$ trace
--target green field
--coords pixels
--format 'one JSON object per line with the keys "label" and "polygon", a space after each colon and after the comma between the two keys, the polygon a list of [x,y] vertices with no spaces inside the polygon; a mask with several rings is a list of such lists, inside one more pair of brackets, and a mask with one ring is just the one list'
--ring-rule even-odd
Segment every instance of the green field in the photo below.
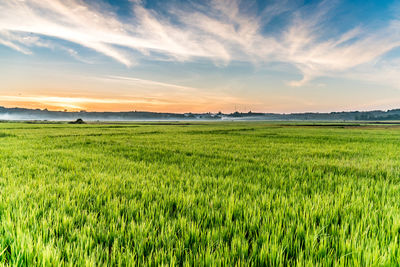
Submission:
{"label": "green field", "polygon": [[400,260],[400,126],[312,126],[275,123],[255,122],[254,123],[100,124],[75,125],[61,124],[0,123],[0,263],[7,265],[81,266],[150,264],[155,265],[291,265],[373,265],[398,264]]}

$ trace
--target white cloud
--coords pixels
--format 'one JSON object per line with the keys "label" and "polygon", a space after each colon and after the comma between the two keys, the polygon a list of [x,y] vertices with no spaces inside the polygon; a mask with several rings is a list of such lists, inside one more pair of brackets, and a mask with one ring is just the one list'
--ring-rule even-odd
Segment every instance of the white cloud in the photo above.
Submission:
{"label": "white cloud", "polygon": [[132,82],[137,84],[141,84],[143,85],[160,87],[167,88],[172,88],[176,90],[182,90],[186,92],[191,91],[199,91],[199,89],[197,88],[185,86],[174,84],[149,80],[132,77],[120,76],[109,76],[105,78],[100,78],[103,79],[108,79],[114,81],[123,81]]}
{"label": "white cloud", "polygon": [[[38,36],[51,36],[72,42],[97,51],[118,61],[127,66],[131,66],[135,63],[128,49],[134,49],[151,58],[155,52],[165,55],[172,60],[183,61],[207,58],[219,65],[225,65],[234,60],[254,62],[260,64],[276,61],[293,64],[304,75],[302,80],[288,82],[293,86],[300,86],[317,77],[338,75],[342,72],[373,62],[389,51],[400,46],[400,21],[393,20],[385,27],[373,30],[359,26],[340,34],[334,34],[324,22],[332,12],[336,1],[324,1],[314,7],[307,7],[294,10],[289,1],[276,1],[270,5],[257,15],[254,11],[255,7],[248,1],[230,0],[214,0],[175,8],[165,3],[164,15],[145,8],[141,1],[132,1],[133,18],[129,21],[123,21],[110,11],[97,9],[80,0],[2,0],[0,4],[0,44],[30,55],[32,46],[44,46],[49,45]],[[263,34],[263,28],[268,27],[268,22],[284,12],[290,12],[292,20],[275,34]],[[74,50],[66,50],[71,56],[81,59]],[[331,37],[327,33],[332,32]]]}
{"label": "white cloud", "polygon": [[31,54],[33,53],[29,50],[21,46],[16,44],[13,42],[6,39],[2,39],[0,36],[0,44],[7,46],[17,51],[27,55]]}

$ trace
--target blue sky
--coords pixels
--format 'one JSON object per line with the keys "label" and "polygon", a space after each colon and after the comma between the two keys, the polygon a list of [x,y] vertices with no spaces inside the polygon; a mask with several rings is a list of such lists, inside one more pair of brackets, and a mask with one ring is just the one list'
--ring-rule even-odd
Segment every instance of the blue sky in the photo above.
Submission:
{"label": "blue sky", "polygon": [[234,111],[293,112],[387,109],[400,107],[400,6],[397,1],[359,0],[304,1],[288,0],[275,1],[229,0],[190,1],[178,0],[169,1],[121,0],[2,0],[0,7],[0,105],[61,110],[139,110],[181,112],[230,112]]}

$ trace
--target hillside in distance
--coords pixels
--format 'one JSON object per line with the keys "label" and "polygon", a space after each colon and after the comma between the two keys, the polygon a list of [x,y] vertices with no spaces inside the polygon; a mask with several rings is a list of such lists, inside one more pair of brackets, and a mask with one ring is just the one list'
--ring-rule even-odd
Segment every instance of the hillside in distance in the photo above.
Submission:
{"label": "hillside in distance", "polygon": [[395,109],[384,111],[380,110],[368,111],[350,111],[323,113],[314,112],[282,114],[280,113],[273,113],[237,112],[226,114],[220,112],[218,113],[162,113],[142,111],[112,112],[93,112],[81,111],[77,112],[59,111],[50,111],[45,109],[10,108],[0,107],[0,120],[18,120],[22,121],[31,120],[43,120],[66,121],[75,120],[78,118],[88,121],[125,121],[148,120],[255,120],[300,121],[315,120],[338,121],[385,121],[400,120],[400,109]]}

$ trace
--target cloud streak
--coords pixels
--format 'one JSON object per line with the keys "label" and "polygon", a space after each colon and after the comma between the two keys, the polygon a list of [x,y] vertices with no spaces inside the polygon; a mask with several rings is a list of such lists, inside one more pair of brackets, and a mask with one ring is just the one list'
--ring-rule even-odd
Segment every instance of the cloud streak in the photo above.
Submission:
{"label": "cloud streak", "polygon": [[[156,59],[160,54],[173,61],[194,61],[200,58],[207,59],[222,67],[232,61],[244,61],[262,64],[273,62],[284,62],[295,66],[303,76],[302,80],[288,82],[291,86],[301,86],[317,77],[339,75],[344,71],[353,69],[373,62],[400,45],[400,21],[394,20],[388,22],[386,26],[373,30],[359,26],[338,34],[326,35],[329,26],[325,23],[334,9],[334,1],[324,1],[317,5],[294,9],[291,1],[276,1],[260,11],[250,1],[228,0],[211,0],[196,4],[191,3],[185,4],[179,9],[172,5],[164,4],[166,10],[162,13],[146,8],[141,1],[133,1],[131,6],[132,16],[129,20],[120,18],[114,13],[101,5],[96,7],[79,0],[2,0],[0,4],[0,43],[24,54],[31,54],[34,46],[49,46],[41,36],[49,36],[69,41],[94,50],[128,66],[136,64],[132,51],[137,51],[151,59]],[[269,29],[271,20],[285,13],[292,18],[277,31],[270,33],[264,29]],[[67,50],[74,57],[82,59],[74,50]]]}

